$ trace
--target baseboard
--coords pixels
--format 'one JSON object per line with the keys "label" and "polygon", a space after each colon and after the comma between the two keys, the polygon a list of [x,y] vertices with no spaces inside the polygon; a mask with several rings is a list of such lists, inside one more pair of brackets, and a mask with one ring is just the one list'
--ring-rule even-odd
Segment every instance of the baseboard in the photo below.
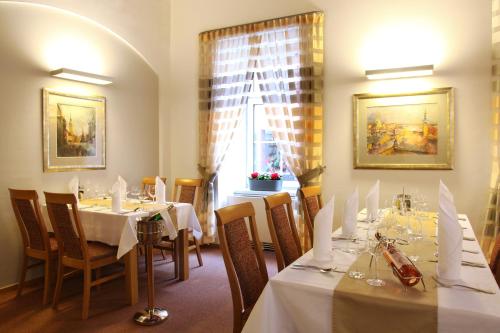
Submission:
{"label": "baseboard", "polygon": [[[44,278],[42,275],[41,277],[37,277],[30,280],[26,280],[24,284],[24,287],[31,287],[39,285],[41,287],[43,287]],[[19,284],[18,282],[7,286],[1,287],[0,288],[0,295],[1,295],[17,290]]]}

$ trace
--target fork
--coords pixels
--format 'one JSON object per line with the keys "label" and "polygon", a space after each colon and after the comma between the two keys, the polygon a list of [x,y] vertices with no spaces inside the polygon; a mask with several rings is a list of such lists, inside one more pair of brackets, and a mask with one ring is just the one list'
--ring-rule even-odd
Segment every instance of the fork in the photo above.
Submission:
{"label": "fork", "polygon": [[331,267],[325,268],[317,266],[311,265],[293,264],[292,267],[294,269],[313,269],[318,271],[322,273],[335,272],[341,273],[345,273],[345,271],[341,271],[336,269],[336,267]]}
{"label": "fork", "polygon": [[453,286],[460,287],[461,287],[480,292],[488,294],[496,294],[496,291],[488,290],[475,287],[473,287],[469,285],[458,283],[446,283],[442,281],[440,281],[434,276],[432,276],[432,279],[439,285],[443,287],[450,288],[455,287]]}

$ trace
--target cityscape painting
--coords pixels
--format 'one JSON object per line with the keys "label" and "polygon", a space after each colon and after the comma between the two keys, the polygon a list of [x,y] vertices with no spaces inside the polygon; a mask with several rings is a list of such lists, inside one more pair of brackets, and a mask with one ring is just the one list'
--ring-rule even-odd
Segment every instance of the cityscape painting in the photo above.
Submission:
{"label": "cityscape painting", "polygon": [[368,153],[373,155],[426,154],[433,155],[437,154],[438,147],[437,143],[438,137],[438,128],[436,110],[433,105],[407,105],[389,106],[384,108],[376,107],[367,109],[367,147]]}
{"label": "cityscape painting", "polygon": [[50,89],[43,89],[43,103],[44,129],[43,133],[44,151],[44,171],[66,171],[84,169],[105,169],[105,110],[105,98],[98,96],[81,96],[54,91]]}
{"label": "cityscape painting", "polygon": [[77,105],[57,104],[57,157],[96,156],[96,111],[94,107],[81,106]]}
{"label": "cityscape painting", "polygon": [[356,94],[353,98],[354,140],[354,168],[411,169],[452,169],[453,161],[454,124],[453,103],[453,88],[441,88],[434,90],[404,94]]}

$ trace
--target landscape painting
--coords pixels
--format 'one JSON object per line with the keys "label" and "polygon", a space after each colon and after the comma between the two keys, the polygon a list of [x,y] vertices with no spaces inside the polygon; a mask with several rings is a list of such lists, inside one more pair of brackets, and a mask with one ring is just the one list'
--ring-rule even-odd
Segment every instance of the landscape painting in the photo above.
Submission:
{"label": "landscape painting", "polygon": [[398,155],[421,154],[433,155],[437,154],[438,146],[437,142],[438,138],[438,129],[436,109],[435,105],[429,104],[430,105],[403,105],[383,107],[372,107],[367,110],[367,150],[369,154],[376,155]]}
{"label": "landscape painting", "polygon": [[86,169],[105,169],[105,163],[106,119],[105,98],[100,96],[82,96],[60,92],[49,89],[43,89],[43,115],[44,171],[68,171]]}
{"label": "landscape painting", "polygon": [[440,88],[428,91],[394,94],[358,94],[353,96],[354,144],[354,168],[409,169],[452,169],[453,165],[454,125],[453,100],[453,88]]}

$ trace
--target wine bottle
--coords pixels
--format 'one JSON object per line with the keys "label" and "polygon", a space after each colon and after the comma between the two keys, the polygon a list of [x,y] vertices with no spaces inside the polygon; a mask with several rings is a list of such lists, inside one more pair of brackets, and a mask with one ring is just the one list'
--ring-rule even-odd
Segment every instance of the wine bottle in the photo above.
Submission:
{"label": "wine bottle", "polygon": [[398,277],[402,284],[410,287],[416,285],[422,278],[422,274],[412,262],[404,255],[399,251],[393,243],[387,241],[386,237],[382,236],[378,231],[375,236],[384,246],[382,250],[383,255],[388,264],[392,267],[394,273]]}
{"label": "wine bottle", "polygon": [[160,213],[159,212],[151,216],[148,220],[149,221],[158,221],[162,219],[162,217]]}

